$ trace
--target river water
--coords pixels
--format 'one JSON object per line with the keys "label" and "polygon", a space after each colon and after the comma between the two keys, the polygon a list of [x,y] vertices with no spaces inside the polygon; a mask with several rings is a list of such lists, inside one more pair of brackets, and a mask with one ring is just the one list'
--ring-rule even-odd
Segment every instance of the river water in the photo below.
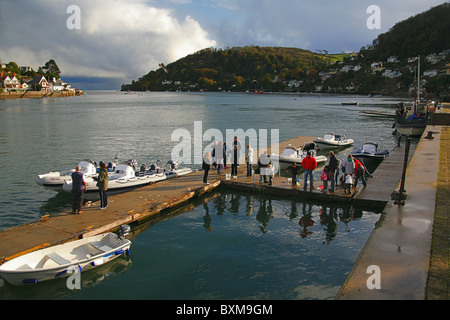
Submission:
{"label": "river water", "polygon": [[[332,299],[341,286],[379,217],[379,213],[370,208],[308,202],[300,199],[286,199],[219,189],[214,193],[166,216],[133,228],[131,258],[123,258],[83,275],[82,290],[69,291],[64,280],[29,287],[13,288],[6,284],[0,288],[0,297],[4,299],[152,299],[159,300],[182,299],[264,299],[279,300],[308,299]],[[82,159],[112,161],[118,154],[120,159],[133,158],[148,165],[159,160],[168,161],[176,142],[171,140],[173,131],[182,128],[194,133],[194,122],[201,122],[203,131],[213,128],[225,133],[227,129],[278,130],[280,140],[301,136],[320,136],[329,131],[346,135],[354,139],[357,148],[366,140],[371,140],[390,150],[396,145],[392,132],[392,119],[369,116],[361,111],[393,112],[398,100],[394,98],[326,95],[219,93],[127,93],[111,91],[100,91],[77,97],[50,99],[0,100],[0,230],[36,220],[44,214],[55,215],[70,208],[71,196],[35,184],[36,174],[72,168]],[[351,151],[351,147],[337,154],[342,158]],[[358,105],[341,105],[351,100],[358,101]],[[201,167],[191,163],[192,169]]]}

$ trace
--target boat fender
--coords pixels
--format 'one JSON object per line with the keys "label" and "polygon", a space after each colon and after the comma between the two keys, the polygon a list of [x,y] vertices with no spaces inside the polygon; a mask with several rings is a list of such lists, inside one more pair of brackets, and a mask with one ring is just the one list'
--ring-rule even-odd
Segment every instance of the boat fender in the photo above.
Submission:
{"label": "boat fender", "polygon": [[[72,271],[69,272],[69,269],[66,269],[56,274],[55,277],[56,278],[60,277],[66,274],[67,273],[72,273]],[[79,264],[78,266],[79,271],[81,274],[82,270],[82,268]]]}
{"label": "boat fender", "polygon": [[93,266],[98,266],[104,263],[105,261],[102,259],[97,259],[91,262],[92,267]]}
{"label": "boat fender", "polygon": [[34,284],[38,283],[38,280],[36,279],[26,279],[22,280],[22,283],[25,284]]}
{"label": "boat fender", "polygon": [[64,270],[56,274],[55,277],[56,278],[60,277],[66,274],[68,271],[67,269]]}
{"label": "boat fender", "polygon": [[124,249],[120,249],[120,250],[115,251],[115,255],[119,255],[124,253]]}
{"label": "boat fender", "polygon": [[126,255],[129,256],[131,255],[130,249],[129,248],[125,250]]}

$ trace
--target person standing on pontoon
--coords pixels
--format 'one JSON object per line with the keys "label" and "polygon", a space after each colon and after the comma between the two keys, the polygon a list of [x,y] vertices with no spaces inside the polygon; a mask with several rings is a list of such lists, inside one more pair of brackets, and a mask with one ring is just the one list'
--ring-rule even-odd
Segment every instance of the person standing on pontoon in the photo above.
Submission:
{"label": "person standing on pontoon", "polygon": [[302,165],[305,170],[304,179],[304,191],[306,191],[307,187],[307,181],[309,175],[310,183],[310,191],[314,190],[313,181],[314,171],[317,167],[317,163],[316,159],[312,156],[310,151],[307,152],[307,157],[305,157],[302,161]]}
{"label": "person standing on pontoon", "polygon": [[81,168],[78,164],[78,166],[76,166],[76,171],[71,174],[72,182],[72,213],[75,214],[77,213],[81,215],[82,211],[81,209],[83,202],[84,193],[87,189],[87,185],[84,178],[84,174],[81,172]]}
{"label": "person standing on pontoon", "polygon": [[254,155],[253,157],[254,152],[253,148],[249,145],[247,145],[246,159],[247,167],[247,177],[253,176],[252,175],[252,165],[254,161],[253,159]]}
{"label": "person standing on pontoon", "polygon": [[209,184],[207,181],[208,176],[210,168],[211,168],[211,153],[207,151],[203,157],[202,169],[204,170],[203,181],[204,184]]}
{"label": "person standing on pontoon", "polygon": [[99,190],[101,205],[100,204],[100,209],[104,209],[108,206],[108,201],[106,192],[108,188],[108,178],[109,178],[106,165],[102,160],[100,163],[100,171],[98,177],[94,179],[97,181],[97,186]]}
{"label": "person standing on pontoon", "polygon": [[332,194],[335,190],[336,180],[336,172],[339,166],[339,161],[335,156],[334,152],[332,151],[329,152],[330,159],[328,164],[328,168],[330,177],[331,185],[330,191]]}

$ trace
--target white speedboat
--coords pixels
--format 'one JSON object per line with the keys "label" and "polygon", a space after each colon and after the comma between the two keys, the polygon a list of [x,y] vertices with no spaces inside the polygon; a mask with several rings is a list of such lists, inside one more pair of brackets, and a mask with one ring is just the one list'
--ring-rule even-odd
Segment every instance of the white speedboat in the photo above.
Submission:
{"label": "white speedboat", "polygon": [[[167,179],[165,173],[151,173],[140,175],[136,175],[137,164],[135,160],[129,160],[127,161],[123,161],[117,165],[114,172],[109,176],[108,183],[108,190],[110,191],[130,188],[139,187]],[[85,176],[86,188],[86,192],[98,191],[97,182],[92,176]],[[68,192],[72,192],[72,180],[68,181],[64,181],[63,190]]]}
{"label": "white speedboat", "polygon": [[315,143],[307,143],[300,148],[297,148],[289,144],[285,149],[279,156],[275,155],[271,155],[272,161],[279,161],[281,166],[282,163],[287,164],[293,164],[294,162],[300,165],[307,155],[308,150],[315,159],[316,159],[317,163],[326,162],[327,158],[323,155],[317,156],[316,152],[317,146]]}
{"label": "white speedboat", "polygon": [[[117,165],[114,172],[109,176],[108,183],[108,192],[120,191],[119,192],[125,189],[135,188],[165,180],[169,178],[175,177],[187,174],[192,172],[192,170],[187,168],[182,168],[180,169],[176,167],[169,169],[168,167],[164,168],[153,166],[148,171],[143,164],[138,172],[137,167],[137,162],[134,160],[127,160],[129,161],[124,161]],[[86,192],[91,192],[98,191],[97,182],[93,177],[85,177],[86,185]],[[63,187],[64,191],[71,192],[72,188],[72,181],[66,181]]]}
{"label": "white speedboat", "polygon": [[67,243],[46,248],[23,255],[6,262],[0,266],[0,276],[10,284],[16,286],[35,283],[69,276],[77,268],[83,272],[108,262],[120,256],[125,253],[129,255],[130,251],[131,241],[124,238],[129,228],[127,225],[121,227],[120,235],[113,233],[108,233],[73,241]]}
{"label": "white speedboat", "polygon": [[[36,183],[43,186],[53,186],[58,187],[63,185],[65,181],[71,181],[71,174],[76,170],[74,169],[68,170],[59,171],[53,172],[49,172],[45,174],[38,174],[36,179]],[[86,176],[97,176],[97,168],[93,161],[89,160],[90,159],[81,160],[78,165],[81,167],[81,172]]]}
{"label": "white speedboat", "polygon": [[325,150],[333,148],[346,147],[350,146],[354,143],[354,139],[348,139],[347,140],[346,135],[340,136],[342,135],[336,135],[333,133],[329,132],[324,135],[323,138],[321,137],[316,138],[314,141],[318,146],[319,150]]}
{"label": "white speedboat", "polygon": [[147,171],[146,164],[141,165],[140,171],[137,172],[136,175],[139,176],[147,175],[164,173],[166,175],[166,179],[182,176],[187,174],[192,173],[192,169],[188,168],[180,168],[179,163],[169,160],[165,166],[162,165],[160,161],[152,165]]}
{"label": "white speedboat", "polygon": [[365,142],[362,148],[357,149],[352,152],[352,156],[357,159],[363,163],[363,165],[372,167],[376,168],[383,160],[389,156],[389,152],[387,149],[381,150],[378,149],[378,144],[371,142]]}

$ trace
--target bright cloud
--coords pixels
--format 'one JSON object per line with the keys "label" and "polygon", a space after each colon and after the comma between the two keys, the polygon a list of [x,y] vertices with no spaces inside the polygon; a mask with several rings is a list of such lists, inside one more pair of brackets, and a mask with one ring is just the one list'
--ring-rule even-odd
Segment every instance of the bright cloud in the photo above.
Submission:
{"label": "bright cloud", "polygon": [[7,62],[14,61],[21,65],[30,65],[35,69],[53,57],[65,76],[109,77],[122,78],[124,82],[136,79],[151,70],[158,68],[158,63],[169,63],[198,50],[216,45],[215,41],[210,39],[208,34],[191,16],[187,16],[181,21],[172,16],[172,10],[150,7],[147,2],[138,0],[124,1],[115,0],[103,1],[81,0],[76,2],[80,9],[81,28],[77,30],[70,30],[65,26],[70,15],[66,11],[71,2],[52,0],[22,0],[19,7],[15,1],[2,1],[2,13],[0,17],[5,28],[0,28],[0,39],[9,45],[0,47],[0,58]]}

